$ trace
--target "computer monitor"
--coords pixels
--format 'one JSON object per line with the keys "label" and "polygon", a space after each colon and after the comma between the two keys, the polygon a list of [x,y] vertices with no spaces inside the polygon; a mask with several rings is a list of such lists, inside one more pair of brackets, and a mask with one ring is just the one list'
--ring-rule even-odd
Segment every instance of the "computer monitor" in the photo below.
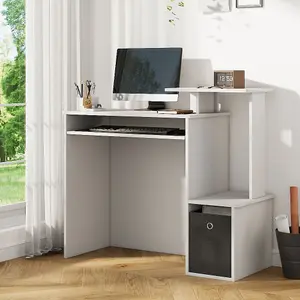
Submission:
{"label": "computer monitor", "polygon": [[158,109],[166,107],[163,102],[178,101],[178,93],[173,93],[165,92],[165,88],[179,87],[180,83],[182,56],[183,48],[123,48],[117,50],[114,81],[113,90],[113,100],[124,101],[149,101],[149,109]]}

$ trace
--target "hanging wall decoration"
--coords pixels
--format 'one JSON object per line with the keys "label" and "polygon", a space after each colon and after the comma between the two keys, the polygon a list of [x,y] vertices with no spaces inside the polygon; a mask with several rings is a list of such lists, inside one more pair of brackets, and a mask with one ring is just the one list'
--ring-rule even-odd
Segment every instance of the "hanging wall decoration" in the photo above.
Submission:
{"label": "hanging wall decoration", "polygon": [[230,12],[231,8],[231,1],[229,0],[205,0],[204,3],[204,7],[203,11],[205,14],[209,14],[226,12]]}
{"label": "hanging wall decoration", "polygon": [[176,0],[169,0],[169,3],[167,5],[167,10],[168,10],[170,14],[169,21],[171,24],[175,25],[175,22],[180,19],[179,18],[177,15],[177,8],[183,8],[184,6],[184,1]]}
{"label": "hanging wall decoration", "polygon": [[250,8],[263,7],[263,0],[236,0],[236,7],[239,8]]}

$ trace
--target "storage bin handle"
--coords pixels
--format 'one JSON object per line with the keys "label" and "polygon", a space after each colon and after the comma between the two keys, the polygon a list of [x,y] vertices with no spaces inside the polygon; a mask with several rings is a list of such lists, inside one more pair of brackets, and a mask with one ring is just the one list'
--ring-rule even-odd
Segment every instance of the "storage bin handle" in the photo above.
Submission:
{"label": "storage bin handle", "polygon": [[214,226],[213,225],[210,221],[208,224],[207,222],[207,228],[208,230],[212,230]]}

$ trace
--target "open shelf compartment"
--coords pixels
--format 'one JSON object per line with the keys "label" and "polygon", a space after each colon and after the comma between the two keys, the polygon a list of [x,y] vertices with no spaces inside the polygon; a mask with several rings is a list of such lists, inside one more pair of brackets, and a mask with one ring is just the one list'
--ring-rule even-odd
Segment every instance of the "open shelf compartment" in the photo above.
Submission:
{"label": "open shelf compartment", "polygon": [[[134,118],[125,114],[120,116],[112,115],[104,115],[98,114],[92,115],[91,113],[87,115],[81,114],[67,114],[67,136],[83,136],[129,138],[149,139],[170,140],[174,140],[185,141],[185,135],[148,134],[140,133],[128,133],[106,132],[102,132],[90,131],[89,129],[99,126],[105,125],[112,126],[121,126],[144,127],[155,127],[181,129],[185,130],[185,119],[183,118],[160,118],[147,118],[136,115]],[[149,116],[153,116],[150,113]]]}
{"label": "open shelf compartment", "polygon": [[[267,268],[272,265],[272,258],[270,254],[272,253],[272,215],[273,197],[270,195],[257,200],[241,199],[234,199],[228,196],[232,193],[225,193],[223,199],[198,200],[193,200],[188,202],[187,231],[186,274],[192,276],[215,279],[220,279],[230,281],[237,281],[259,271]],[[219,260],[219,265],[214,264],[213,257]],[[226,249],[226,253],[222,255],[222,249]],[[234,196],[242,195],[242,193],[238,192]],[[195,214],[192,218],[190,214]],[[255,215],[255,221],[252,220]],[[209,269],[211,263],[211,269]]]}

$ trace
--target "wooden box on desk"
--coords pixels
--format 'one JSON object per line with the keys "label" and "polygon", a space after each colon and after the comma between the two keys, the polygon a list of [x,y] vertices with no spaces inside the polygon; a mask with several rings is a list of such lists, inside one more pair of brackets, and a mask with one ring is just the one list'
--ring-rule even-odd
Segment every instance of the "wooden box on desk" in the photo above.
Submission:
{"label": "wooden box on desk", "polygon": [[245,88],[245,71],[243,70],[216,70],[218,71],[214,71],[214,86],[225,88],[234,88],[241,89]]}

